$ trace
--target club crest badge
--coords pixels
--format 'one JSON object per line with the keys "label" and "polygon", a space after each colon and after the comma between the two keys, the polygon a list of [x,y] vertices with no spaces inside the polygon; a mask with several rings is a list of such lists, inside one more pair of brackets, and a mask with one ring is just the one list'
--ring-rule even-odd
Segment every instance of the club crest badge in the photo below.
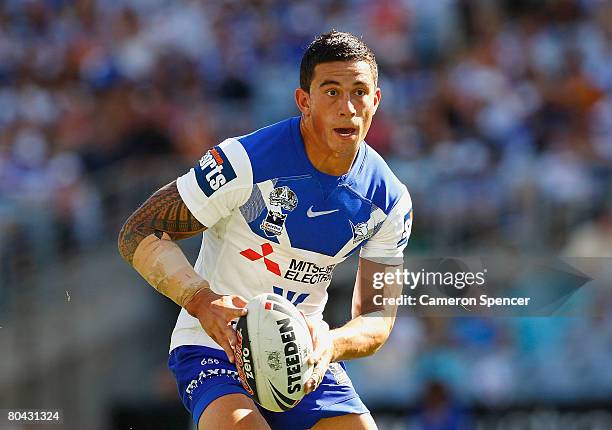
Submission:
{"label": "club crest badge", "polygon": [[349,220],[353,231],[353,243],[357,243],[368,239],[375,235],[380,229],[382,225],[382,221],[376,223],[374,219],[371,219],[365,222],[354,224]]}
{"label": "club crest badge", "polygon": [[296,194],[287,186],[283,186],[274,189],[270,194],[270,205],[272,206],[279,207],[288,211],[293,211],[297,205],[298,201]]}
{"label": "club crest badge", "polygon": [[295,193],[287,186],[281,186],[273,189],[269,196],[270,209],[261,224],[261,228],[268,237],[277,236],[281,234],[288,214],[283,212],[283,210],[289,212],[294,210],[298,203],[298,199]]}

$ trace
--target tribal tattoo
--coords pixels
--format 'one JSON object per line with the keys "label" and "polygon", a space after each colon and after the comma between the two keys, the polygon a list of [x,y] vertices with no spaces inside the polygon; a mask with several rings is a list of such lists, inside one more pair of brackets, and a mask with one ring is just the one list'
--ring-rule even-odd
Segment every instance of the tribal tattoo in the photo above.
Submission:
{"label": "tribal tattoo", "polygon": [[191,213],[180,197],[175,180],[156,192],[135,211],[127,220],[123,226],[119,235],[118,242],[119,251],[123,258],[131,264],[135,250],[143,239],[151,234],[161,237],[164,232],[168,234],[172,240],[179,240],[191,237],[206,230],[206,226],[202,225]]}

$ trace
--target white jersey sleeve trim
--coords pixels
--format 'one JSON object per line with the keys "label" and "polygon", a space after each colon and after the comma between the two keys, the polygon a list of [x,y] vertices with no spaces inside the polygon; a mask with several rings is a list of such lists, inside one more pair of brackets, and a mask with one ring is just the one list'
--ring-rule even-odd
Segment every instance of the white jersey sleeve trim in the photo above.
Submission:
{"label": "white jersey sleeve trim", "polygon": [[[196,177],[197,165],[188,172],[177,179],[177,188],[182,199],[189,210],[202,224],[209,228],[216,224],[219,220],[228,216],[235,209],[245,203],[251,194],[253,182],[253,175],[249,157],[241,143],[235,139],[227,139],[218,146],[222,151],[235,175],[235,177],[217,188],[216,190],[208,189],[208,196],[202,188]],[[200,162],[211,155],[209,151]]]}
{"label": "white jersey sleeve trim", "polygon": [[398,259],[398,263],[403,260],[403,253],[411,232],[412,222],[412,203],[410,195],[405,187],[402,195],[390,212],[379,231],[360,249],[360,257],[369,260],[384,263],[390,259]]}

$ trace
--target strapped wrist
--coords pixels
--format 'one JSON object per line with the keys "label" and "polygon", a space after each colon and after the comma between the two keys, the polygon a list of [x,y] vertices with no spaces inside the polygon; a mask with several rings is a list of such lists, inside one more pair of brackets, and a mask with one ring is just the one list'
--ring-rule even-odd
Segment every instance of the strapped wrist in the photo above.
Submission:
{"label": "strapped wrist", "polygon": [[206,285],[202,285],[202,287],[196,290],[192,296],[184,302],[183,308],[192,316],[197,318],[197,312],[200,307],[202,303],[210,302],[210,297],[209,293],[212,292],[207,283]]}
{"label": "strapped wrist", "polygon": [[208,287],[208,283],[197,274],[176,243],[164,237],[160,239],[152,233],[140,242],[134,253],[132,265],[150,285],[182,307],[192,299],[201,288]]}

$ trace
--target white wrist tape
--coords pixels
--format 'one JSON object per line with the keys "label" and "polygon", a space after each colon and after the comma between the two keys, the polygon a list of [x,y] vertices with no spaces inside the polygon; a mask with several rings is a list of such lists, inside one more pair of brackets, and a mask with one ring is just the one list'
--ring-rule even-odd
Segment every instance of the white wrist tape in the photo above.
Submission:
{"label": "white wrist tape", "polygon": [[193,268],[178,245],[170,239],[165,232],[161,239],[152,234],[143,239],[136,249],[133,258],[133,266],[155,289],[169,298],[182,307],[195,295],[198,290],[209,285]]}

